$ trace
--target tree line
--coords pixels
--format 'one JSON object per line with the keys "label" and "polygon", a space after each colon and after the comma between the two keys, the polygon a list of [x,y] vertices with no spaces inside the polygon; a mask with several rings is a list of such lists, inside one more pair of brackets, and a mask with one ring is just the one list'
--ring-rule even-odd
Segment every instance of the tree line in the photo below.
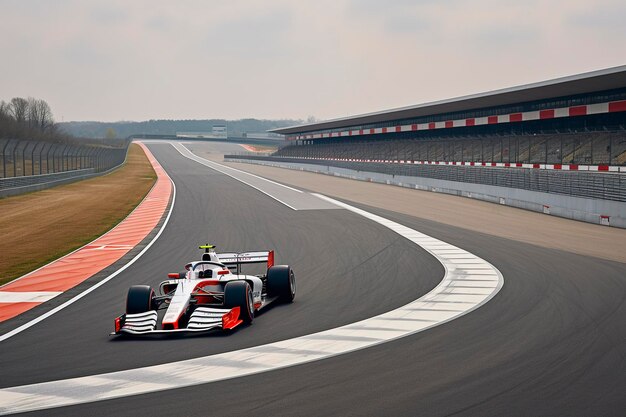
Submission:
{"label": "tree line", "polygon": [[0,138],[23,139],[53,139],[57,132],[55,125],[51,108],[45,100],[38,99],[31,97],[27,98],[15,97],[8,102],[0,101]]}
{"label": "tree line", "polygon": [[8,101],[0,100],[0,139],[11,139],[43,141],[48,141],[57,143],[92,144],[111,146],[125,146],[128,137],[140,134],[159,134],[174,135],[180,132],[211,132],[213,125],[226,125],[230,136],[244,136],[248,133],[260,133],[272,129],[302,124],[303,120],[262,120],[251,118],[235,120],[214,119],[194,120],[152,120],[136,122],[132,121],[110,122],[96,122],[92,121],[55,123],[51,108],[45,100],[30,97],[26,98],[16,97]]}
{"label": "tree line", "polygon": [[59,124],[55,123],[51,108],[45,100],[31,97],[26,98],[15,97],[8,101],[0,100],[0,139],[10,139],[42,141],[80,145],[92,145],[122,147],[126,146],[127,141],[109,137],[105,139],[77,137],[64,130],[59,128]]}
{"label": "tree line", "polygon": [[75,136],[86,137],[107,137],[114,133],[118,137],[126,137],[134,135],[147,134],[174,135],[181,132],[211,132],[214,125],[226,125],[229,136],[242,136],[246,133],[260,133],[271,129],[291,126],[303,123],[303,120],[264,120],[249,118],[247,119],[232,120],[216,119],[174,120],[124,121],[116,122],[77,121],[59,123],[60,129]]}

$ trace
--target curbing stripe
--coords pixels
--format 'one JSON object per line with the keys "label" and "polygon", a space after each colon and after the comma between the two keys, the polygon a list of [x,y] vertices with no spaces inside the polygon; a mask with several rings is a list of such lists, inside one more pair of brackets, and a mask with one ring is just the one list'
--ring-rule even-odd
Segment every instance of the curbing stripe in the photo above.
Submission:
{"label": "curbing stripe", "polygon": [[41,303],[49,300],[53,298],[62,293],[63,292],[48,292],[44,291],[34,292],[20,292],[0,291],[0,303],[22,303],[26,302],[31,303]]}

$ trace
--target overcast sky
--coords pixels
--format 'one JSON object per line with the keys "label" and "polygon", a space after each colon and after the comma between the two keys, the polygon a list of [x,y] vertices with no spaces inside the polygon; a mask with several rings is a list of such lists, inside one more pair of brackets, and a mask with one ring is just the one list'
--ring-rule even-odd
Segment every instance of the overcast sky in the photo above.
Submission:
{"label": "overcast sky", "polygon": [[454,97],[626,64],[626,1],[622,0],[447,0],[390,0],[138,1],[0,0],[0,99],[31,96],[48,100],[57,120],[98,120],[105,121],[157,119],[260,118],[328,119]]}

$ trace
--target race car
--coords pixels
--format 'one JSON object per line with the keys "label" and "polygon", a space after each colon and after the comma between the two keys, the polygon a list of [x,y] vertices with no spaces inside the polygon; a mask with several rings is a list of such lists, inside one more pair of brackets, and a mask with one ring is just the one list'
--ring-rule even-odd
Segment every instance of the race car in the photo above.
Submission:
{"label": "race car", "polygon": [[[256,312],[273,303],[280,302],[288,303],[293,302],[296,291],[296,284],[294,272],[288,265],[274,265],[274,251],[259,251],[239,253],[216,253],[214,245],[199,245],[204,251],[201,260],[188,263],[185,267],[185,272],[168,274],[169,279],[160,283],[157,294],[149,285],[133,285],[128,291],[126,302],[126,313],[115,319],[115,330],[111,335],[129,334],[138,335],[161,333],[204,332],[216,329],[231,330],[243,323],[248,324],[252,323]],[[241,273],[242,265],[267,263],[267,270],[265,274],[257,275],[245,275]],[[165,310],[159,325],[159,310]]]}

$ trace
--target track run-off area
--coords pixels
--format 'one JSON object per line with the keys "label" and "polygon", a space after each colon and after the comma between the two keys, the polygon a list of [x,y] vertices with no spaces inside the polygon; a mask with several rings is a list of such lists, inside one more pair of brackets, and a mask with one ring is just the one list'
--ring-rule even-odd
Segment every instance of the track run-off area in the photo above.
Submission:
{"label": "track run-off area", "polygon": [[[203,147],[210,151],[216,144],[148,143],[150,149],[176,185],[176,200],[168,223],[149,250],[109,282],[45,320],[2,343],[0,409],[5,413],[40,409],[48,415],[171,414],[197,415],[216,414],[316,415],[325,414],[383,415],[518,414],[618,415],[624,404],[624,265],[481,234],[393,212],[340,201],[260,177],[201,157]],[[187,262],[198,257],[197,244],[209,241],[223,250],[276,249],[278,263],[289,263],[297,273],[298,293],[294,304],[275,307],[259,316],[253,325],[228,335],[137,339],[108,337],[113,318],[123,311],[126,288],[134,283],[156,285]]]}

